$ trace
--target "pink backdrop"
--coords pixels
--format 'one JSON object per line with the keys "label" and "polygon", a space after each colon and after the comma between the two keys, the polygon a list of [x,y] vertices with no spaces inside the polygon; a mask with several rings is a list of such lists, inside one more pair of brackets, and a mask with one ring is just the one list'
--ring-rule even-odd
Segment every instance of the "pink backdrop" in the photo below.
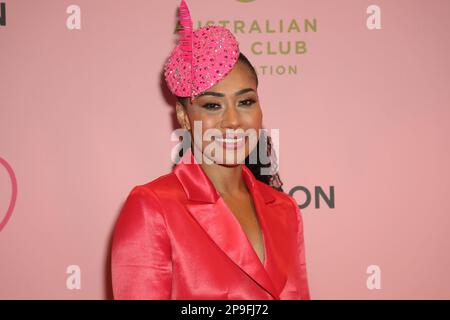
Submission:
{"label": "pink backdrop", "polygon": [[[193,21],[230,20],[230,26],[245,24],[244,33],[236,32],[242,50],[260,71],[259,93],[262,103],[265,128],[280,128],[280,174],[287,192],[300,185],[313,193],[316,186],[322,188],[328,196],[334,187],[334,207],[329,207],[322,199],[317,207],[313,201],[303,209],[308,272],[312,299],[384,299],[450,298],[450,206],[447,196],[450,185],[450,87],[450,36],[450,1],[380,1],[349,0],[341,1],[257,0],[246,3],[235,0],[212,1],[189,0]],[[0,25],[0,167],[0,222],[4,221],[0,236],[0,298],[110,299],[109,249],[113,225],[126,196],[133,186],[147,182],[170,171],[171,132],[176,126],[173,113],[173,102],[161,88],[160,72],[176,38],[174,33],[178,0],[162,1],[62,1],[0,0],[5,6],[5,25]],[[81,289],[69,289],[67,268],[72,265],[80,266]],[[280,41],[284,47],[302,40],[307,49],[304,53],[275,54]],[[13,191],[6,163],[10,165],[17,180],[17,199],[9,220],[7,213]],[[81,30],[67,28],[73,11],[65,12],[73,3],[80,8]],[[369,266],[377,266],[380,287],[371,290],[367,284]],[[371,4],[379,6],[381,29],[367,28],[373,14],[368,8]],[[262,72],[264,67],[280,71],[290,67],[298,72],[281,74]],[[301,31],[287,32],[287,26],[295,18]],[[293,194],[299,204],[307,200],[304,191]],[[304,20],[315,21],[315,30],[304,29]],[[250,28],[255,19],[262,30]],[[285,25],[285,31],[279,32],[280,19]]]}

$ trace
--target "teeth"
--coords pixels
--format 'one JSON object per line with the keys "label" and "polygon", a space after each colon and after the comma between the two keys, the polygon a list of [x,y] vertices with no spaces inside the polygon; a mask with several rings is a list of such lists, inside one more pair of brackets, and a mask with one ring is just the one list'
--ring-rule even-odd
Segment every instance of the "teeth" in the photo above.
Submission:
{"label": "teeth", "polygon": [[228,138],[224,139],[220,138],[216,138],[216,140],[220,142],[231,143],[235,143],[239,142],[243,140],[242,136],[241,138],[237,139],[232,139]]}

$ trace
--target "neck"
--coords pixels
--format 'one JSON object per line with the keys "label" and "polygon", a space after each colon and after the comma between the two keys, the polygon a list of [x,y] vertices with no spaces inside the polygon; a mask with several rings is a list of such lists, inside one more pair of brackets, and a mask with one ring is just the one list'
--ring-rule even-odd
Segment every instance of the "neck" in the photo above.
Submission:
{"label": "neck", "polygon": [[200,165],[205,173],[211,181],[214,186],[218,192],[222,195],[228,195],[235,194],[247,191],[247,187],[244,180],[242,176],[242,164],[232,165],[222,165],[214,163],[210,164],[206,163],[205,161],[201,161]]}

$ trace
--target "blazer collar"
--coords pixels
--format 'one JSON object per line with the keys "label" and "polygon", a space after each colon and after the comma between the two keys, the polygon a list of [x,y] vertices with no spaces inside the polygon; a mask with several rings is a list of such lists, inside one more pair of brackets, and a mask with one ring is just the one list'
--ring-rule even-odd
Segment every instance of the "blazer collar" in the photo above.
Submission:
{"label": "blazer collar", "polygon": [[[189,200],[211,203],[216,203],[220,196],[220,195],[210,180],[201,167],[191,149],[189,148],[174,169],[174,172],[181,184]],[[261,188],[258,184],[256,179],[250,169],[244,164],[242,167],[242,175],[247,186],[252,193],[255,191],[260,193],[265,203],[269,203],[275,200],[274,196],[265,188]]]}
{"label": "blazer collar", "polygon": [[262,229],[264,241],[265,257],[264,266],[260,261],[237,220],[233,215],[216,189],[197,161],[190,148],[174,169],[175,174],[180,182],[186,194],[188,201],[186,208],[208,235],[226,255],[274,298],[279,300],[279,295],[287,280],[286,273],[284,272],[285,266],[279,261],[276,249],[275,236],[279,242],[276,226],[282,224],[282,215],[278,215],[277,211],[273,211],[275,198],[270,192],[270,187],[258,182],[250,170],[243,164],[242,169],[242,175],[248,188],[251,193]]}

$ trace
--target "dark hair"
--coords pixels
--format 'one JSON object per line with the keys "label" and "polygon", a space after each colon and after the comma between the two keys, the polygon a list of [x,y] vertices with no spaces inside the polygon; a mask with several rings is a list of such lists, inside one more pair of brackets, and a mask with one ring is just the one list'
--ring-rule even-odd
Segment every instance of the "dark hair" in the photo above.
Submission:
{"label": "dark hair", "polygon": [[[267,135],[265,130],[262,130],[257,145],[252,152],[252,153],[247,156],[245,160],[245,164],[252,172],[256,179],[270,186],[276,190],[283,192],[282,186],[283,184],[277,171],[278,167],[275,151],[272,147],[272,142],[271,137]],[[256,86],[258,86],[258,76],[256,70],[246,56],[242,53],[239,54],[238,62],[241,62],[248,66],[256,82]],[[269,168],[272,166],[276,168],[276,173],[270,175],[260,173],[264,168]],[[177,101],[186,108],[189,97],[182,97],[176,96]],[[261,161],[260,154],[266,154],[270,160],[267,164]],[[250,158],[256,156],[256,163],[250,163]],[[183,149],[180,149],[180,157],[182,157]]]}

